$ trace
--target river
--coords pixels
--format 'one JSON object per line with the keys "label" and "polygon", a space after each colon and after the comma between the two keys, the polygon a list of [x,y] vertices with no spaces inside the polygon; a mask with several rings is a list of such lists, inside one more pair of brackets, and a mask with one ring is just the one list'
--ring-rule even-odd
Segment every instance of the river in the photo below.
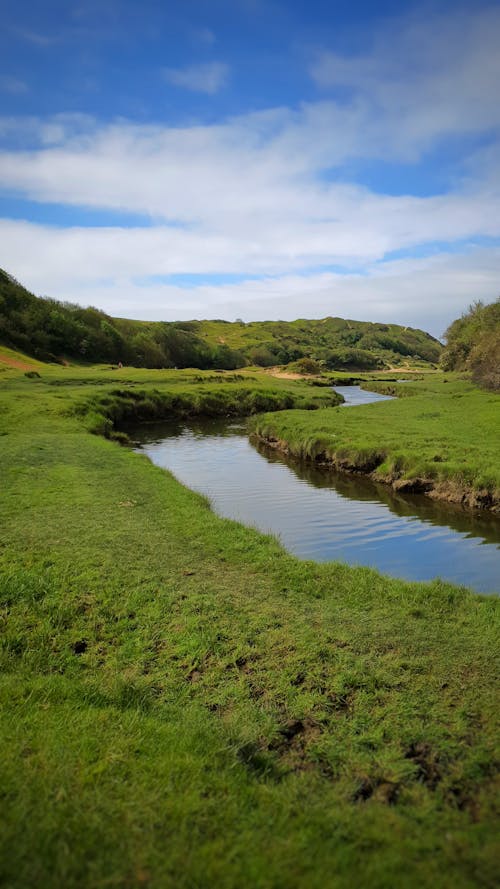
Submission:
{"label": "river", "polygon": [[[367,479],[333,472],[288,460],[267,447],[250,443],[244,421],[205,419],[188,422],[174,422],[142,426],[133,433],[141,451],[156,464],[170,471],[185,485],[210,497],[214,510],[221,515],[279,536],[284,547],[299,557],[318,561],[339,560],[355,565],[367,565],[393,576],[414,580],[429,580],[437,577],[487,593],[499,592],[500,583],[500,519],[481,513],[470,514],[450,505],[437,503],[424,496],[398,495],[390,488]],[[347,398],[346,405],[351,407],[388,398],[352,386],[336,388]]]}

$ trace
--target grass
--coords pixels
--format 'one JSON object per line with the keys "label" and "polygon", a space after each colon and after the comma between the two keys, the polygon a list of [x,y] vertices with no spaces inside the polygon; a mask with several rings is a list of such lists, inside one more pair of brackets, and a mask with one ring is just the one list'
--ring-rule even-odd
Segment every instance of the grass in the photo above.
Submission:
{"label": "grass", "polygon": [[12,367],[24,366],[36,369],[40,367],[44,367],[43,363],[28,355],[0,344],[0,372],[2,373],[8,369],[12,369]]}
{"label": "grass", "polygon": [[500,507],[500,399],[498,394],[479,390],[470,383],[457,377],[435,374],[404,384],[378,382],[365,384],[372,390],[398,395],[397,401],[378,403],[357,408],[321,410],[312,415],[296,411],[258,417],[254,429],[264,439],[300,458],[332,463],[343,470],[371,473],[374,479],[391,483],[397,488],[430,491],[433,496],[462,501],[465,505],[495,508]]}
{"label": "grass", "polygon": [[[93,369],[44,368],[38,380],[10,370],[1,376],[2,516],[0,524],[1,653],[0,878],[8,887],[218,887],[375,887],[413,887],[494,887],[497,878],[498,720],[496,689],[499,602],[444,583],[412,584],[386,578],[371,570],[300,561],[286,554],[274,539],[213,515],[205,501],[144,458],[88,430],[88,406],[117,406],[112,388],[192,392],[194,404],[213,387],[240,387],[243,383],[198,382],[193,375],[142,371]],[[256,380],[244,384],[281,392],[312,394],[302,384]]]}

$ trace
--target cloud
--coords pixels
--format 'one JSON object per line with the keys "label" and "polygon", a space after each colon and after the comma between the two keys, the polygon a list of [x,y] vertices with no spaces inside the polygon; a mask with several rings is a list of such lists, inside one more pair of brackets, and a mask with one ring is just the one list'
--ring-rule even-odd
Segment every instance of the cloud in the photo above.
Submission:
{"label": "cloud", "polygon": [[[433,327],[437,333],[474,298],[495,299],[500,268],[500,253],[495,244],[500,238],[500,107],[495,96],[500,64],[496,46],[500,11],[489,9],[424,23],[414,17],[394,24],[388,35],[375,35],[373,50],[355,59],[324,51],[313,64],[314,79],[325,93],[317,101],[242,114],[211,125],[141,125],[123,120],[105,124],[84,115],[59,115],[46,119],[0,120],[7,146],[0,154],[0,188],[32,201],[149,216],[149,227],[52,228],[5,220],[0,225],[1,241],[9,271],[39,292],[102,306],[115,314],[163,318],[203,316],[247,317],[343,314]],[[371,162],[419,164],[425,176],[428,152],[454,138],[455,176],[447,190],[426,196],[411,193],[411,176],[407,194],[382,194],[347,176],[346,170]],[[214,92],[228,75],[226,66],[216,63],[169,70],[167,78],[184,88]],[[177,275],[260,277],[233,285],[177,286],[169,278]],[[490,248],[476,249],[491,238]],[[24,151],[11,148],[24,142]]]}
{"label": "cloud", "polygon": [[[495,174],[495,155],[491,156],[487,179],[470,176],[448,194],[425,197],[408,195],[392,196],[377,194],[362,186],[322,177],[332,137],[328,127],[338,111],[325,104],[293,112],[282,109],[233,119],[221,125],[184,128],[148,127],[119,123],[109,126],[88,125],[86,118],[59,117],[41,124],[39,130],[40,147],[28,152],[10,151],[0,152],[0,186],[14,189],[32,200],[131,212],[150,216],[156,228],[175,226],[176,253],[169,256],[175,272],[240,271],[247,273],[277,273],[289,268],[305,268],[317,265],[368,262],[396,250],[411,249],[423,243],[500,236],[500,180]],[[343,131],[336,149],[343,152],[346,135]],[[208,255],[202,244],[210,245]]]}
{"label": "cloud", "polygon": [[387,138],[386,145],[389,156],[406,154],[407,158],[415,158],[435,140],[452,135],[479,132],[500,126],[500,105],[498,101],[496,84],[500,81],[500,54],[497,49],[500,33],[500,8],[457,9],[453,15],[433,16],[412,15],[394,21],[375,34],[371,51],[361,56],[346,56],[326,50],[319,53],[311,66],[310,73],[317,85],[327,92],[342,90],[366,107],[367,140],[378,134],[377,122],[382,121]]}
{"label": "cloud", "polygon": [[14,34],[27,42],[44,49],[51,46],[58,41],[58,38],[54,36],[50,36],[33,30],[22,28],[14,28]]}
{"label": "cloud", "polygon": [[[96,305],[115,315],[162,320],[220,317],[254,320],[338,315],[363,320],[391,321],[424,328],[439,336],[453,318],[475,299],[493,300],[499,292],[500,248],[470,248],[462,255],[446,253],[424,258],[368,263],[359,271],[290,272],[227,284],[190,284],[183,286],[167,278],[188,268],[191,274],[198,268],[215,271],[224,255],[223,267],[237,269],[240,262],[231,263],[232,240],[218,242],[200,237],[187,244],[182,232],[165,229],[57,229],[4,219],[0,224],[0,241],[9,261],[8,270],[36,292],[87,305]],[[194,254],[199,254],[198,266],[191,261]]]}
{"label": "cloud", "polygon": [[29,91],[28,85],[21,79],[8,75],[0,76],[0,91],[1,91],[15,95],[21,95]]}
{"label": "cloud", "polygon": [[[427,244],[442,252],[477,238],[500,238],[500,167],[498,155],[490,151],[483,168],[486,180],[468,171],[467,179],[451,193],[429,197],[379,195],[365,187],[321,178],[326,146],[324,120],[331,121],[337,110],[323,104],[294,112],[283,109],[233,119],[221,125],[184,128],[146,127],[122,123],[104,127],[83,117],[62,116],[38,125],[39,146],[32,151],[0,153],[0,184],[13,186],[30,199],[150,214],[150,227],[51,228],[4,220],[0,228],[0,241],[11,272],[40,292],[102,306],[117,314],[165,318],[202,316],[245,317],[344,314],[429,326],[434,316],[436,333],[459,312],[476,297],[495,298],[500,265],[499,253],[484,251],[479,255],[497,265],[495,273],[482,280],[477,263],[472,274],[457,275],[461,256],[448,257],[443,267],[424,262],[426,277],[408,259],[401,265],[380,262],[394,251],[411,251]],[[154,276],[230,274],[264,277],[264,284],[253,281],[247,286],[178,288],[150,282]],[[328,308],[331,294],[342,301],[338,309]],[[337,275],[321,270],[332,265],[340,269]]]}
{"label": "cloud", "polygon": [[166,80],[176,86],[197,92],[201,92],[209,95],[213,95],[226,85],[229,73],[229,67],[225,64],[221,62],[211,62],[192,65],[184,68],[167,68],[163,69],[163,74]]}
{"label": "cloud", "polygon": [[216,39],[216,35],[212,30],[207,27],[202,27],[192,32],[192,37],[193,41],[199,44],[206,46],[211,46],[215,43]]}

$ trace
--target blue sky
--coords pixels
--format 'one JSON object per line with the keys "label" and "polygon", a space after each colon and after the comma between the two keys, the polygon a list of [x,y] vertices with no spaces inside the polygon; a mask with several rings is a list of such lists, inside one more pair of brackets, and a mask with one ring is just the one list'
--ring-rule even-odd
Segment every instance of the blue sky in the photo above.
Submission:
{"label": "blue sky", "polygon": [[475,299],[493,300],[500,291],[500,102],[500,3],[268,2],[261,0],[185,0],[181,3],[122,0],[38,3],[21,1],[4,10],[0,49],[0,265],[37,293],[102,308],[114,315],[160,319],[216,317],[253,319],[340,316],[421,326],[437,335]]}

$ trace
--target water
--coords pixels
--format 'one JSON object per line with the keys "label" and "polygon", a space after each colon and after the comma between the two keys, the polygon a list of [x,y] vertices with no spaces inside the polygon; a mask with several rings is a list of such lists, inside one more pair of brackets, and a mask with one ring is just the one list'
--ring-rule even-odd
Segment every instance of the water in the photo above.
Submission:
{"label": "water", "polygon": [[[369,479],[331,472],[288,460],[265,446],[253,444],[248,439],[244,421],[209,419],[201,421],[150,425],[133,431],[142,451],[156,464],[171,471],[182,483],[210,497],[215,511],[221,515],[278,535],[286,549],[300,557],[318,561],[339,560],[356,565],[368,565],[393,576],[417,580],[428,580],[438,577],[487,593],[498,592],[500,588],[500,520],[485,514],[470,514],[422,496],[398,495],[387,486],[374,484]],[[337,388],[360,403],[386,398],[352,387]]]}
{"label": "water", "polygon": [[338,386],[334,387],[335,391],[344,397],[344,407],[354,406],[382,401],[393,400],[393,396],[382,395],[377,393],[365,391],[358,386],[351,385],[353,386]]}

